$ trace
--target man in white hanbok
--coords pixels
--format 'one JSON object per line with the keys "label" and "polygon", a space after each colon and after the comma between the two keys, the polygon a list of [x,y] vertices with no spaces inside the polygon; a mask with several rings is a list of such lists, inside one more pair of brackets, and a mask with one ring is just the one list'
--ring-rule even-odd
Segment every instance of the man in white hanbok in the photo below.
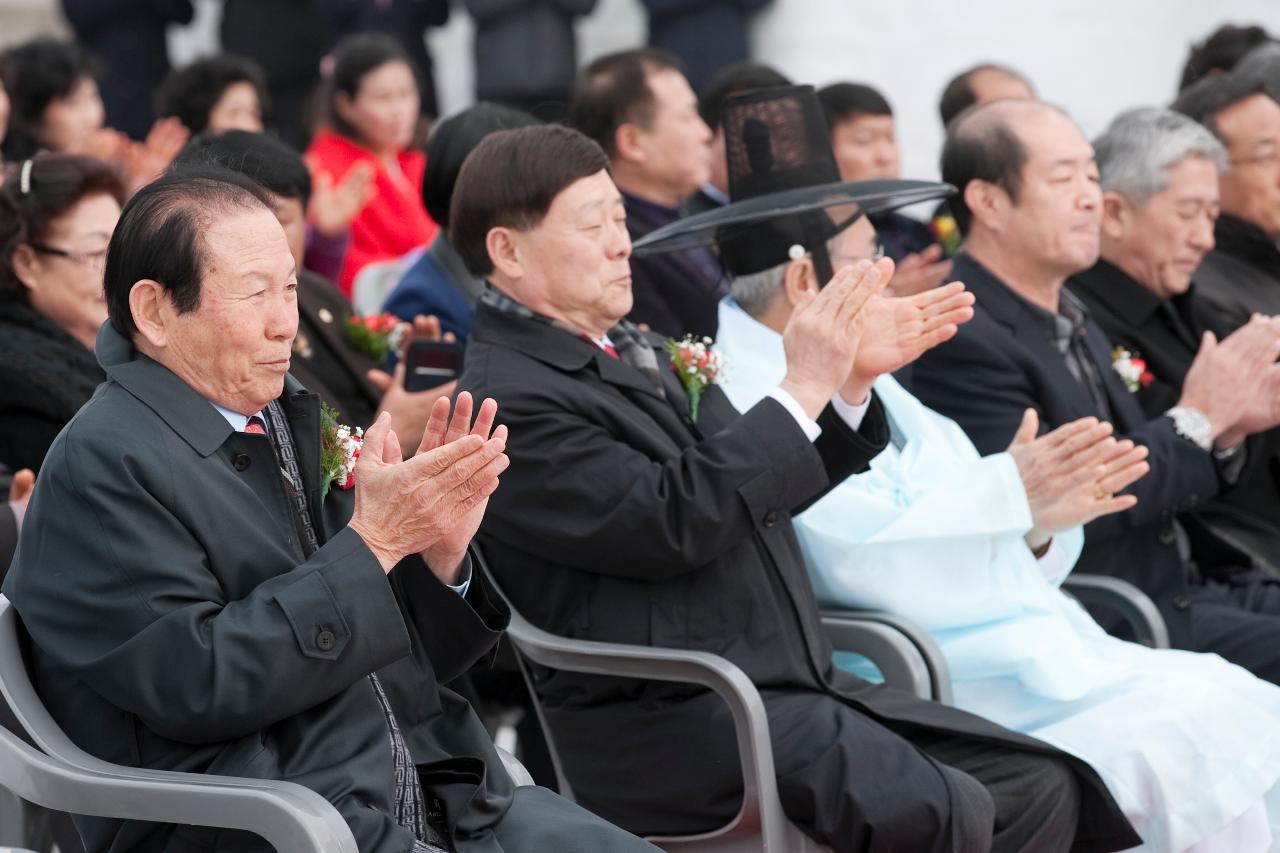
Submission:
{"label": "man in white hanbok", "polygon": [[[1047,548],[1041,544],[1045,525],[1027,497],[1039,487],[1020,466],[1037,428],[1030,414],[1009,452],[982,458],[957,424],[926,408],[889,375],[873,385],[892,426],[893,440],[865,473],[850,478],[796,519],[796,526],[819,600],[831,606],[881,609],[909,617],[931,632],[947,656],[957,706],[1075,753],[1097,769],[1151,851],[1262,851],[1270,849],[1280,775],[1280,689],[1213,655],[1153,649],[1111,638],[1058,585],[1070,571],[1084,541],[1079,527],[1056,532]],[[786,371],[780,330],[794,303],[817,284],[807,257],[795,257],[766,272],[734,280],[734,297],[721,304],[718,348],[727,361],[724,390],[740,410],[765,396]],[[864,216],[839,235],[828,251],[837,265],[875,254],[875,232]],[[859,662],[838,657],[837,663],[853,669]]]}

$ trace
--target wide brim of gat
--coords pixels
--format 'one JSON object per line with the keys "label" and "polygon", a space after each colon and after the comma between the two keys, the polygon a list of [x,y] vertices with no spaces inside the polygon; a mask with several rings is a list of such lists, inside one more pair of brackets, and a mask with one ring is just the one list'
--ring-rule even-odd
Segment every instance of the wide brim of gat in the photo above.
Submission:
{"label": "wide brim of gat", "polygon": [[721,235],[730,234],[742,227],[819,210],[856,205],[857,211],[839,217],[846,226],[859,216],[889,211],[922,202],[944,198],[956,192],[954,186],[939,182],[908,180],[873,180],[833,183],[782,191],[728,204],[712,210],[685,217],[651,232],[633,243],[632,254],[638,257],[715,245]]}

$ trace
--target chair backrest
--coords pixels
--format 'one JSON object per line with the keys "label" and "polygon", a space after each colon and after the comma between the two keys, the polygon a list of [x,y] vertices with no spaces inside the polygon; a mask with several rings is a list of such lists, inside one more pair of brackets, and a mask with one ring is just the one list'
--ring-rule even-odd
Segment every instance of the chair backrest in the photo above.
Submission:
{"label": "chair backrest", "polygon": [[150,770],[119,766],[97,759],[74,744],[53,719],[35,691],[23,657],[17,613],[6,597],[0,594],[0,694],[38,748],[34,748],[6,729],[0,728],[0,784],[22,798],[59,811],[123,819],[241,829],[263,837],[282,853],[359,853],[350,829],[334,807],[317,793],[296,783]]}

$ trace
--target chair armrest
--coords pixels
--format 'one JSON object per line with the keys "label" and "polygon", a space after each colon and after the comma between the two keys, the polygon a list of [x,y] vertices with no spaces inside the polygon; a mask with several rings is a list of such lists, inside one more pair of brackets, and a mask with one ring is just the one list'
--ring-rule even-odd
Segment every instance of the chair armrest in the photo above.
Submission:
{"label": "chair armrest", "polygon": [[765,850],[804,850],[805,839],[781,811],[765,707],[756,687],[739,667],[722,657],[704,652],[570,639],[551,634],[535,627],[512,609],[508,633],[521,654],[533,662],[552,669],[607,676],[690,683],[712,689],[728,704],[734,723],[743,776],[743,809],[739,822],[750,825],[759,824]]}
{"label": "chair armrest", "polygon": [[1063,582],[1062,588],[1084,605],[1106,608],[1119,614],[1134,632],[1137,641],[1152,648],[1169,649],[1169,635],[1164,619],[1154,603],[1142,590],[1127,581],[1114,577],[1090,574],[1072,573]]}
{"label": "chair armrest", "polygon": [[884,675],[887,684],[912,692],[920,698],[950,705],[953,700],[948,664],[940,647],[929,633],[909,619],[882,611],[840,610],[823,610],[822,620],[828,636],[836,650],[862,654],[871,660]]}
{"label": "chair armrest", "polygon": [[532,786],[536,784],[528,770],[524,766],[514,755],[507,750],[495,744],[495,749],[513,783],[516,787],[527,786]]}
{"label": "chair armrest", "polygon": [[23,799],[51,809],[93,816],[242,829],[262,836],[281,853],[359,853],[349,827],[333,806],[315,792],[295,783],[146,770],[108,765],[113,771],[77,767],[34,749],[8,730],[0,729],[0,783]]}

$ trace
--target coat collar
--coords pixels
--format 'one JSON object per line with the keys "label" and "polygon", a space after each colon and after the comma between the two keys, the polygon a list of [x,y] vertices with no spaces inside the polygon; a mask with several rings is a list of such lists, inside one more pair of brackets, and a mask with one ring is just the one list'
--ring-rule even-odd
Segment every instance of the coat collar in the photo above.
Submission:
{"label": "coat collar", "polygon": [[1162,308],[1163,300],[1119,268],[1104,260],[1099,260],[1095,266],[1070,278],[1069,284],[1087,293],[1096,301],[1105,306],[1129,326],[1138,327],[1145,325]]}
{"label": "coat collar", "polygon": [[[470,339],[515,350],[566,373],[578,372],[592,365],[603,381],[642,392],[657,399],[662,399],[644,374],[567,331],[537,320],[517,316],[503,312],[481,301],[477,306]],[[645,337],[655,349],[660,349],[661,343],[651,334]],[[665,364],[665,358],[659,355],[659,365]]]}
{"label": "coat collar", "polygon": [[967,290],[974,294],[978,308],[986,313],[1017,337],[1027,330],[1034,330],[1036,338],[1044,338],[1040,333],[1044,319],[1037,314],[1035,308],[1006,285],[993,273],[966,252],[961,252],[955,259],[950,277],[955,280],[963,281]]}
{"label": "coat collar", "polygon": [[[107,376],[145,404],[199,454],[206,457],[212,455],[233,432],[229,423],[210,403],[169,369],[136,350],[132,342],[115,330],[111,323],[107,321],[99,332],[95,348],[99,361]],[[296,379],[286,375],[283,397],[307,393]]]}
{"label": "coat collar", "polygon": [[1215,251],[1243,260],[1262,268],[1275,277],[1280,277],[1280,248],[1257,226],[1239,217],[1224,213],[1219,218],[1215,226]]}

